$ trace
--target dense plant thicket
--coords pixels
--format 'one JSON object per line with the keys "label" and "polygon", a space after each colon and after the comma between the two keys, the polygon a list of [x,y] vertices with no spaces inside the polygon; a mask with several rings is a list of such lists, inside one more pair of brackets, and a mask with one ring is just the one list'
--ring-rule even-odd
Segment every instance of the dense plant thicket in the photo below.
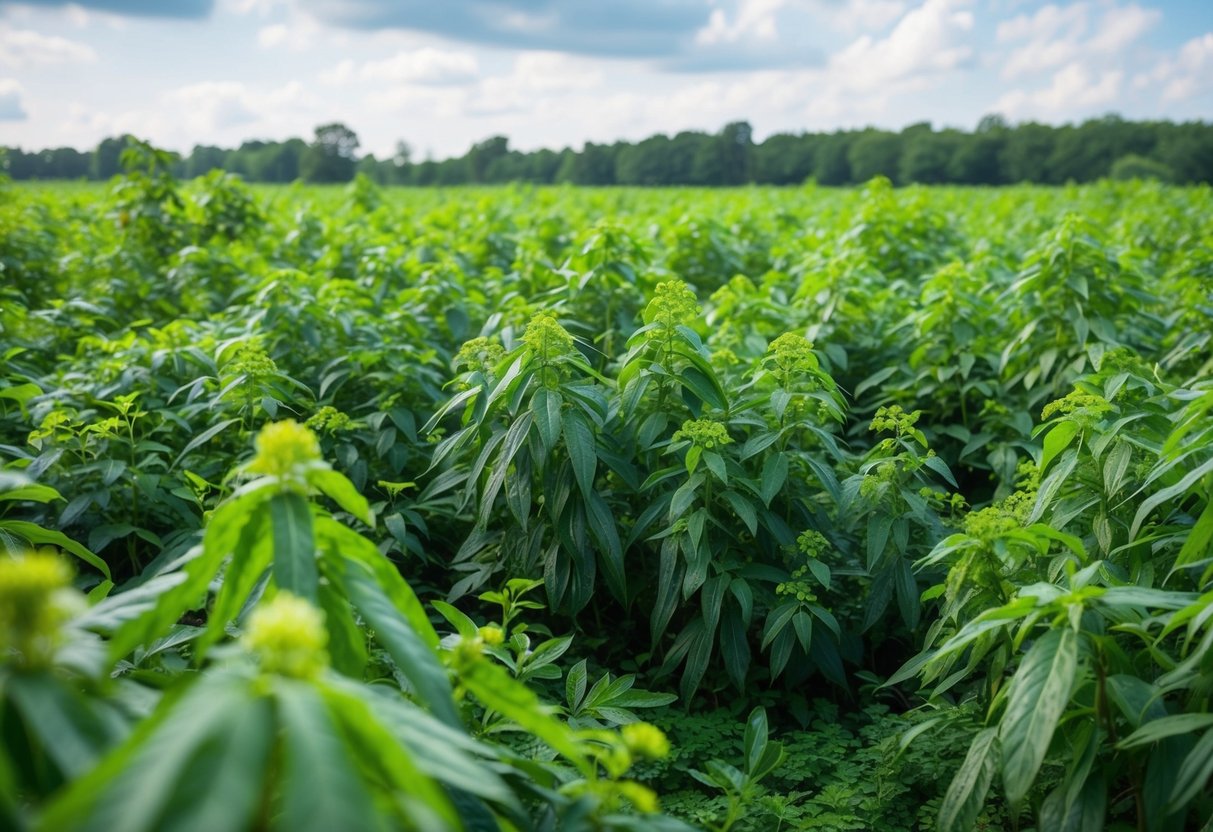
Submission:
{"label": "dense plant thicket", "polygon": [[[810,178],[825,186],[860,184],[881,174],[895,183],[1003,185],[1028,182],[1054,184],[1137,178],[1179,183],[1213,182],[1213,125],[1205,123],[1133,122],[1111,115],[1073,125],[1053,126],[1029,122],[1012,126],[999,116],[986,116],[972,132],[918,123],[895,133],[874,128],[827,133],[778,133],[754,143],[749,123],[731,123],[716,133],[685,131],[672,136],[658,134],[638,142],[588,143],[581,149],[522,151],[510,149],[508,137],[494,136],[476,143],[462,157],[417,161],[404,141],[388,158],[357,154],[359,138],[344,124],[318,126],[312,140],[247,141],[232,149],[201,145],[173,163],[174,174],[191,179],[219,169],[262,182],[346,182],[361,172],[378,183],[420,186],[522,182],[541,184],[727,186],[745,184],[799,185]],[[120,171],[119,157],[129,137],[106,138],[92,151],[63,148],[24,151],[18,148],[0,149],[0,168],[14,179],[108,179]]]}
{"label": "dense plant thicket", "polygon": [[44,829],[946,829],[997,828],[1186,830],[1213,818],[1213,557],[1213,191],[1137,183],[1051,190],[894,189],[882,178],[854,191],[585,191],[539,189],[381,192],[366,178],[343,190],[289,189],[258,196],[219,171],[182,188],[167,155],[138,144],[108,192],[4,189],[0,211],[0,732],[0,814],[8,827]]}

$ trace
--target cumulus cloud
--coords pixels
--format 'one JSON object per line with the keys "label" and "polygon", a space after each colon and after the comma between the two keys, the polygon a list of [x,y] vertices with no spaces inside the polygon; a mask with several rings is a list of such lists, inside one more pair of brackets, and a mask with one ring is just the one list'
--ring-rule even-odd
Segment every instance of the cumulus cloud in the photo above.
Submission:
{"label": "cumulus cloud", "polygon": [[27,119],[28,115],[23,107],[21,98],[22,88],[18,82],[12,79],[0,79],[0,121],[22,121]]}
{"label": "cumulus cloud", "polygon": [[1079,61],[1115,58],[1127,47],[1141,37],[1161,19],[1161,12],[1135,5],[1105,7],[1100,15],[1094,3],[1085,2],[1067,6],[1046,5],[1030,15],[1022,15],[999,23],[995,38],[1001,44],[1017,44],[1006,58],[1001,74],[1006,79],[1044,72]]}
{"label": "cumulus cloud", "polygon": [[42,65],[96,61],[97,54],[90,46],[55,35],[45,35],[36,31],[17,29],[0,24],[0,65],[16,68],[23,68]]}
{"label": "cumulus cloud", "polygon": [[1183,44],[1174,56],[1164,58],[1150,72],[1139,75],[1134,82],[1134,87],[1141,90],[1150,87],[1161,88],[1162,99],[1169,102],[1182,101],[1213,91],[1213,31],[1189,40]]}
{"label": "cumulus cloud", "polygon": [[416,50],[398,52],[390,58],[364,63],[358,73],[358,77],[363,80],[439,85],[467,83],[477,78],[479,67],[476,57],[469,52],[444,50],[431,47],[424,47]]}
{"label": "cumulus cloud", "polygon": [[239,82],[219,82],[211,81],[189,85],[167,93],[164,97],[164,104],[178,114],[182,125],[194,135],[205,135],[268,120],[278,113],[312,105],[315,101],[299,82],[292,82],[281,87],[266,91],[254,90]]}
{"label": "cumulus cloud", "polygon": [[1118,69],[1101,72],[1093,71],[1080,62],[1072,62],[1053,74],[1049,86],[1035,91],[1012,90],[1002,95],[994,109],[999,112],[1015,118],[1042,116],[1050,118],[1064,118],[1071,117],[1085,110],[1090,111],[1115,102],[1121,92],[1124,72]]}
{"label": "cumulus cloud", "polygon": [[974,17],[963,0],[927,0],[923,4],[907,13],[886,37],[880,38],[864,35],[830,58],[828,64],[829,75],[835,84],[842,88],[861,92],[872,92],[895,84],[915,84],[926,77],[956,70],[971,60],[974,51],[967,41],[967,34],[974,26]]}
{"label": "cumulus cloud", "polygon": [[203,18],[210,15],[215,5],[215,0],[19,0],[20,5],[40,7],[59,7],[76,6],[88,9],[122,15],[179,18]]}

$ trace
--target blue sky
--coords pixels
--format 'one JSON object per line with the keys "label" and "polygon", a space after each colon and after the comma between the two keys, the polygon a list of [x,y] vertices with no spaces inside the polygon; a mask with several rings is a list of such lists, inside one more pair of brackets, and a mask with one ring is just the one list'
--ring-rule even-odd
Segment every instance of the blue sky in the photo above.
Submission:
{"label": "blue sky", "polygon": [[415,157],[457,155],[484,137],[502,133],[523,150],[697,129],[715,130],[730,120],[749,119],[759,139],[774,132],[867,126],[899,127],[919,121],[970,128],[986,113],[1058,123],[1115,112],[1130,118],[1213,119],[1213,2],[1098,0],[1062,4],[1024,0],[77,0],[0,1],[0,144],[91,147],[102,137],[129,131],[179,151],[200,143],[232,146],[244,139],[310,136],[315,124],[341,119],[358,133],[366,151],[389,155],[399,139],[412,145]]}

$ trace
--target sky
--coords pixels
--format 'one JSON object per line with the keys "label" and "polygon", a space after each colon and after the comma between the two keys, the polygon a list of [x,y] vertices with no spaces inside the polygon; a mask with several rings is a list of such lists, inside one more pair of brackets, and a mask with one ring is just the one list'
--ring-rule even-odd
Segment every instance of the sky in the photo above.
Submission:
{"label": "sky", "polygon": [[515,149],[558,148],[689,130],[716,131],[730,121],[749,120],[757,140],[774,133],[874,126],[896,129],[918,121],[970,129],[986,114],[999,113],[1011,121],[1075,122],[1113,112],[1132,119],[1213,120],[1213,2],[1094,0],[1062,4],[1024,0],[76,0],[0,0],[0,145],[93,147],[101,138],[129,132],[180,152],[199,144],[235,146],[245,139],[310,138],[316,125],[341,120],[360,136],[363,151],[389,157],[402,139],[419,159],[459,155],[487,136],[507,135]]}

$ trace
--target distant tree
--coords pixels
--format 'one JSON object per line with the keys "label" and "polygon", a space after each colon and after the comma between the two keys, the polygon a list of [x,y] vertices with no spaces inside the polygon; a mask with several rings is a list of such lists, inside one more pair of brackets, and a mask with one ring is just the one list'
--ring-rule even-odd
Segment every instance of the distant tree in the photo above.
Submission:
{"label": "distant tree", "polygon": [[360,143],[356,133],[341,123],[332,123],[316,127],[314,140],[307,148],[300,161],[300,177],[309,182],[346,182],[353,178],[356,162],[356,152]]}
{"label": "distant tree", "polygon": [[853,139],[852,134],[839,132],[822,136],[819,141],[814,155],[813,176],[819,184],[829,186],[844,185],[854,181],[849,156],[850,146]]}
{"label": "distant tree", "polygon": [[882,131],[870,130],[860,135],[850,146],[847,153],[852,181],[859,183],[865,182],[878,175],[884,175],[894,181],[898,181],[902,141],[899,135]]}
{"label": "distant tree", "polygon": [[120,158],[123,151],[128,145],[130,137],[125,135],[121,137],[103,139],[92,154],[89,174],[91,179],[105,180],[109,179],[120,171]]}
{"label": "distant tree", "polygon": [[778,185],[799,184],[814,175],[816,149],[819,143],[816,136],[793,134],[774,134],[753,148],[751,178],[757,183]]}
{"label": "distant tree", "polygon": [[908,183],[937,184],[951,181],[950,168],[962,141],[961,135],[955,131],[932,132],[929,128],[925,131],[915,131],[904,140],[899,166],[899,180]]}
{"label": "distant tree", "polygon": [[1055,129],[1038,123],[1019,124],[1014,130],[1009,132],[1001,154],[1000,163],[1003,181],[1011,183],[1028,182],[1053,182],[1048,165],[1055,143]]}
{"label": "distant tree", "polygon": [[1111,167],[1109,177],[1118,180],[1151,179],[1166,182],[1173,181],[1174,174],[1166,165],[1158,161],[1135,154],[1129,154],[1119,158]]}
{"label": "distant tree", "polygon": [[489,169],[500,159],[508,154],[508,138],[504,136],[493,136],[474,145],[465,157],[466,165],[466,170],[472,182],[481,183],[489,181],[488,174]]}
{"label": "distant tree", "polygon": [[558,181],[581,185],[615,185],[615,159],[616,149],[609,145],[601,145],[588,142],[580,153],[569,153],[562,162],[557,177]]}
{"label": "distant tree", "polygon": [[544,184],[550,184],[556,181],[556,175],[560,167],[562,157],[559,152],[548,149],[541,149],[529,155],[530,170],[529,177],[532,181]]}

